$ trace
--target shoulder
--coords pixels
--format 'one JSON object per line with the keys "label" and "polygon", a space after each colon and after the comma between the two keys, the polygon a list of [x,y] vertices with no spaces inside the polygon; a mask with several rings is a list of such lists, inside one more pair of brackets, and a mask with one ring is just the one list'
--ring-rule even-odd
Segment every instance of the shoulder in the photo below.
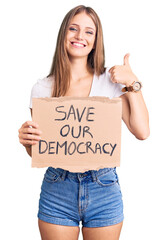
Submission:
{"label": "shoulder", "polygon": [[103,73],[97,77],[101,79],[106,79],[110,77],[110,73],[109,72],[110,68],[109,67],[105,67],[104,69],[104,73]]}
{"label": "shoulder", "polygon": [[37,87],[50,88],[52,87],[53,81],[54,78],[51,76],[47,77],[46,77],[38,79],[34,85],[33,86],[33,87]]}
{"label": "shoulder", "polygon": [[102,74],[98,76],[99,75],[95,75],[96,82],[97,82],[96,84],[100,86],[101,84],[102,88],[106,88],[110,89],[109,88],[114,90],[116,88],[116,84],[111,81],[111,75],[109,71],[111,69],[108,67],[106,67],[104,73],[102,73]]}
{"label": "shoulder", "polygon": [[54,79],[54,78],[50,76],[51,77],[46,77],[38,79],[34,85],[33,85],[31,93],[34,97],[43,97],[43,94],[45,97],[46,93],[51,92],[52,87]]}
{"label": "shoulder", "polygon": [[105,68],[104,73],[103,73],[99,75],[96,75],[95,73],[95,79],[96,79],[98,84],[104,84],[102,85],[108,84],[112,84],[113,85],[112,81],[110,80],[110,76],[109,69],[111,68]]}
{"label": "shoulder", "polygon": [[31,95],[30,99],[29,108],[32,108],[32,98],[36,98],[51,97],[52,93],[52,87],[54,80],[54,78],[50,76],[51,77],[45,77],[37,80],[35,84],[33,86],[31,91]]}
{"label": "shoulder", "polygon": [[96,74],[95,78],[96,84],[96,88],[99,93],[100,94],[104,96],[105,95],[109,97],[109,98],[118,97],[122,95],[124,93],[121,91],[124,86],[124,85],[116,83],[113,83],[111,80],[111,75],[109,71],[110,69],[110,67],[106,67],[104,73],[98,76]]}

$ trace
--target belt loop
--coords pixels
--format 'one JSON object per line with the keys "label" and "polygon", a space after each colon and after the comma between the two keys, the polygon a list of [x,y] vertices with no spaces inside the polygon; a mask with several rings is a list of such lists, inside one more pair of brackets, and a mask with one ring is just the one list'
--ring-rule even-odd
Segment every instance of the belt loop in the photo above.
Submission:
{"label": "belt loop", "polygon": [[66,177],[67,170],[64,170],[62,174],[61,179],[64,181]]}
{"label": "belt loop", "polygon": [[94,170],[90,170],[90,171],[92,175],[93,182],[95,182],[97,179],[96,172]]}

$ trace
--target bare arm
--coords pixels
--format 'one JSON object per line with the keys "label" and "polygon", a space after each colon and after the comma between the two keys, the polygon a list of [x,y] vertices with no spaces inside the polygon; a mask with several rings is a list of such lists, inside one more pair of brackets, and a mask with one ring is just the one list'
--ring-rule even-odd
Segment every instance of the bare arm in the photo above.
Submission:
{"label": "bare arm", "polygon": [[[149,117],[147,108],[144,101],[143,96],[141,91],[137,92],[128,92],[120,97],[122,100],[122,104],[123,108],[122,113],[122,118],[125,123],[132,134],[134,134],[136,138],[142,140],[146,139],[149,135],[150,134],[149,123]],[[133,83],[134,81],[138,81],[138,79],[136,75],[132,72],[129,62],[129,54],[124,55],[124,64],[122,65],[116,65],[112,67],[109,71],[111,74],[111,79],[113,83],[118,83],[126,85],[127,87]]]}
{"label": "bare arm", "polygon": [[25,146],[26,150],[30,157],[32,157],[32,155],[31,146]]}
{"label": "bare arm", "polygon": [[139,93],[128,92],[120,97],[122,100],[122,104],[123,108],[122,113],[122,118],[125,123],[132,134],[134,134],[136,138],[141,139],[139,140],[144,140],[148,137],[150,133],[149,124],[149,117],[147,108],[144,101],[143,96],[141,91],[137,92]]}

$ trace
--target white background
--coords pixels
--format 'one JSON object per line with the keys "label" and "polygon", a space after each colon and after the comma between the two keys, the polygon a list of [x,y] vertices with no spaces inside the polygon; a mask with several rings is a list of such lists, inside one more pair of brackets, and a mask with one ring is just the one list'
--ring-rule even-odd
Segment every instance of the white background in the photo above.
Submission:
{"label": "white background", "polygon": [[[45,77],[49,72],[56,43],[57,33],[64,16],[70,9],[81,4],[93,7],[100,17],[103,27],[106,58],[106,66],[123,65],[123,58],[126,53],[130,53],[130,64],[133,71],[143,84],[142,92],[149,111],[151,135],[146,141],[137,140],[122,123],[122,138],[121,167],[117,169],[123,194],[125,218],[120,240],[127,240],[168,239],[167,225],[168,209],[168,196],[167,192],[168,174],[167,154],[168,144],[167,140],[168,128],[167,106],[168,84],[167,64],[168,60],[168,43],[167,26],[168,18],[166,1],[144,0],[139,1],[133,0],[104,1],[90,0],[83,1],[73,0],[69,1],[43,0],[14,0],[5,0],[0,5],[1,42],[0,46],[1,110],[1,160],[0,189],[1,193],[0,202],[1,235],[4,240],[12,239],[25,240],[40,240],[40,236],[37,223],[38,202],[43,175],[46,169],[31,168],[31,159],[18,140],[18,130],[24,121],[31,119],[29,105],[31,88],[38,78]],[[79,239],[82,239],[81,232]]]}

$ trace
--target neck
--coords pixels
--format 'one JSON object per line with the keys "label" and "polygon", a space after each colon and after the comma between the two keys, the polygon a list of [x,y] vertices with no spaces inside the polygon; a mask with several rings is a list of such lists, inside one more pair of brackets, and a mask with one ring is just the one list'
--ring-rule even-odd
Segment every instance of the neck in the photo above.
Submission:
{"label": "neck", "polygon": [[79,80],[87,75],[92,73],[91,68],[90,70],[87,64],[87,59],[85,58],[81,58],[79,59],[74,59],[72,60],[71,58],[70,63],[71,79],[70,81],[73,82],[75,82]]}

